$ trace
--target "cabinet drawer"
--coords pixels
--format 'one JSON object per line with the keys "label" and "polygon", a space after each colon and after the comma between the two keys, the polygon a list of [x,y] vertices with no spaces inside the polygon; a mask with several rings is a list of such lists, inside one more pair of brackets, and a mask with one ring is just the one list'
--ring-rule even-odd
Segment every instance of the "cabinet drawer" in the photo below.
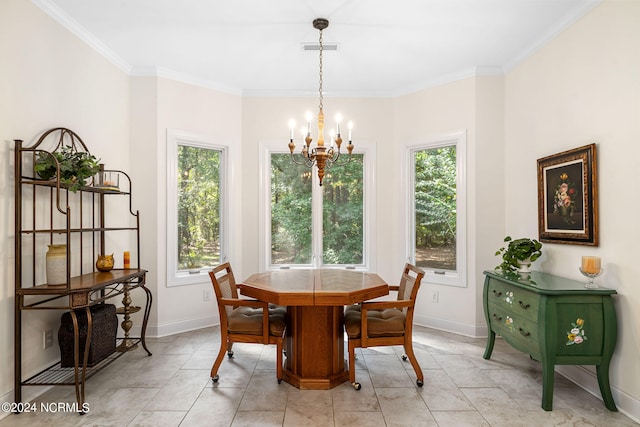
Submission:
{"label": "cabinet drawer", "polygon": [[510,311],[515,315],[521,316],[534,322],[537,322],[539,302],[539,296],[532,292],[495,280],[491,280],[489,284],[488,295],[489,302]]}
{"label": "cabinet drawer", "polygon": [[491,329],[502,337],[514,347],[524,352],[534,355],[539,355],[538,328],[536,322],[533,322],[520,315],[516,314],[511,310],[500,304],[495,304],[490,302],[488,308]]}

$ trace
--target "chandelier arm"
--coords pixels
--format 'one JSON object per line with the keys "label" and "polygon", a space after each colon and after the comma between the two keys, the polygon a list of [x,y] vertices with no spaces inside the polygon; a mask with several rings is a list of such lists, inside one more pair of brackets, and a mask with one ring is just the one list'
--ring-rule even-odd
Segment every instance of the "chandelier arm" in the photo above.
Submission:
{"label": "chandelier arm", "polygon": [[[347,153],[346,158],[348,160],[344,161],[345,157],[345,155],[341,156],[339,152],[338,154],[333,162],[333,164],[341,166],[345,165],[351,162],[352,158],[352,155]],[[338,159],[341,158],[343,159],[343,161],[339,161]]]}
{"label": "chandelier arm", "polygon": [[[290,157],[293,163],[300,165],[304,165],[307,166],[308,160],[305,160],[301,162],[296,160],[296,156],[294,153],[290,153]],[[303,159],[307,159],[305,158],[303,157]]]}

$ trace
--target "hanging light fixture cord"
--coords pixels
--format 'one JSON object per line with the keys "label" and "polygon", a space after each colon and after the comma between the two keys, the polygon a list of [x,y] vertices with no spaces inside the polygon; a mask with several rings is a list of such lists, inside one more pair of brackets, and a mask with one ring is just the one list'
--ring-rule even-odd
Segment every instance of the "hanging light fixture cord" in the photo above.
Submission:
{"label": "hanging light fixture cord", "polygon": [[[322,111],[323,109],[323,28],[320,28],[319,31],[319,110]],[[315,25],[315,20],[314,23]]]}

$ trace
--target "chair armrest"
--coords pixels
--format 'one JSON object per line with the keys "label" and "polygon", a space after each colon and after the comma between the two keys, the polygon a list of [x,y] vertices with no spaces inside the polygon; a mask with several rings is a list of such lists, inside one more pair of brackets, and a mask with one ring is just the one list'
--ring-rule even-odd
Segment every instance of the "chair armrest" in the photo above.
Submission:
{"label": "chair armrest", "polygon": [[219,301],[222,305],[232,306],[236,307],[241,306],[245,306],[259,308],[268,308],[268,303],[263,301],[243,299],[227,298],[220,298]]}
{"label": "chair armrest", "polygon": [[397,285],[389,285],[389,290],[392,291],[399,291],[399,286]]}
{"label": "chair armrest", "polygon": [[365,302],[361,304],[361,311],[372,310],[376,310],[392,308],[405,307],[409,307],[413,305],[415,301],[409,300],[391,300],[387,301]]}

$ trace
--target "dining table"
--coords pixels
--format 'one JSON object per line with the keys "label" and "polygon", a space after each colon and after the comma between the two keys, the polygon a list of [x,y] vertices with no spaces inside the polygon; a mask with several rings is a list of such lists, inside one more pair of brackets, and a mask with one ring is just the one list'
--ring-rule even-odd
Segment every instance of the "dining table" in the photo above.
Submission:
{"label": "dining table", "polygon": [[389,294],[389,286],[380,276],[374,273],[357,270],[343,269],[284,269],[253,274],[237,285],[242,295],[282,306],[287,306],[286,358],[282,379],[297,388],[323,390],[331,389],[348,380],[349,374],[344,352],[344,334],[343,323],[345,306],[384,296]]}

